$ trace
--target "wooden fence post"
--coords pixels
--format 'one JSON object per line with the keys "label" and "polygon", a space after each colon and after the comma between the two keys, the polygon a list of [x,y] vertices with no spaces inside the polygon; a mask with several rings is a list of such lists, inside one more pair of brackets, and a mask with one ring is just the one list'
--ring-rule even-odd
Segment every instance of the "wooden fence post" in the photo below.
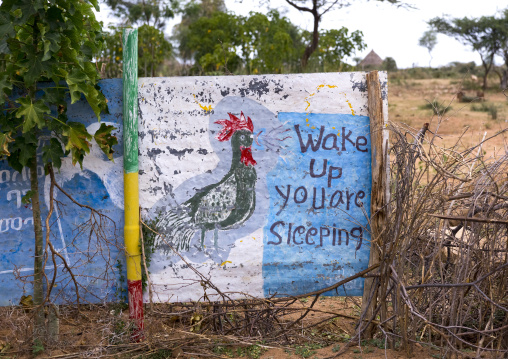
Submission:
{"label": "wooden fence post", "polygon": [[[388,196],[387,156],[386,154],[388,143],[387,135],[385,137],[386,126],[383,111],[383,101],[382,97],[378,71],[368,72],[366,76],[368,95],[368,111],[370,119],[372,173],[371,210],[371,246],[369,262],[369,266],[380,263],[380,254],[376,246],[382,247],[380,235],[386,223]],[[376,278],[368,276],[365,280],[362,304],[362,313],[365,313],[364,319],[370,320],[374,314],[377,303],[378,295],[377,291]],[[372,324],[365,332],[364,337],[372,337],[375,328]]]}
{"label": "wooden fence post", "polygon": [[138,150],[138,35],[137,29],[124,29],[123,36],[124,57],[123,62],[123,131],[124,153],[124,213],[125,219],[124,234],[126,253],[126,261],[128,290],[129,316],[134,323],[136,327],[132,334],[132,341],[139,341],[143,339],[144,322],[141,265],[139,210]]}

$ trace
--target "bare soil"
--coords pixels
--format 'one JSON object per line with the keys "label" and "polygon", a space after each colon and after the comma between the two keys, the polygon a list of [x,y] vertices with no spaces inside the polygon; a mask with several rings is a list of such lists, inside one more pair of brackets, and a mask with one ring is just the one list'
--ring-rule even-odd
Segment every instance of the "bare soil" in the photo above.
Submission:
{"label": "bare soil", "polygon": [[[436,144],[444,146],[450,146],[460,140],[461,148],[467,148],[481,141],[485,133],[487,138],[502,130],[508,128],[508,100],[501,90],[490,90],[484,94],[485,100],[483,101],[476,97],[478,91],[463,89],[461,81],[446,79],[426,79],[422,80],[415,80],[389,81],[388,90],[389,120],[406,124],[417,130],[421,129],[425,122],[429,122],[431,131],[438,133],[442,138],[435,138]],[[482,149],[490,156],[505,154],[507,144],[506,135],[497,137],[487,142]],[[436,100],[444,108],[448,109],[443,115],[436,115],[433,110],[423,107]],[[467,102],[459,102],[457,96],[458,91],[463,92]],[[496,119],[486,110],[490,108],[496,108]]]}

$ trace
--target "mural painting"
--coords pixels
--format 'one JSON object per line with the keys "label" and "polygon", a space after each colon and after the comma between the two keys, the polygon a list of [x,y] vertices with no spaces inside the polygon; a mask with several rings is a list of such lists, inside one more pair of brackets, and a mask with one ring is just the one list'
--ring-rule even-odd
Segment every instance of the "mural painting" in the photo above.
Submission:
{"label": "mural painting", "polygon": [[[150,269],[155,301],[180,301],[197,300],[205,294],[212,299],[213,290],[202,287],[202,281],[189,266],[194,267],[232,297],[293,295],[326,287],[367,267],[370,247],[369,227],[371,180],[370,128],[367,113],[367,97],[364,73],[349,74],[275,75],[268,76],[178,78],[172,79],[140,79],[140,199],[146,220],[158,220],[158,231],[163,235],[158,238]],[[362,295],[363,279],[359,279],[327,295]],[[386,82],[382,88],[386,96]]]}
{"label": "mural painting", "polygon": [[[329,73],[323,74],[166,78],[139,78],[139,157],[140,201],[143,222],[155,222],[161,236],[157,238],[149,269],[154,302],[199,300],[206,294],[212,301],[215,297],[213,290],[205,287],[193,267],[233,298],[281,296],[303,293],[326,287],[367,267],[370,247],[368,222],[371,190],[370,138],[365,73]],[[59,205],[52,222],[52,240],[64,257],[74,268],[86,299],[94,302],[115,299],[121,285],[119,280],[123,263],[123,202],[122,149],[119,145],[112,163],[92,143],[92,151],[85,159],[82,170],[65,160],[57,178],[58,183],[78,200],[103,212],[114,222],[104,233],[109,243],[86,239],[82,231],[89,218],[89,213],[74,206],[61,194],[56,195]],[[30,208],[21,203],[21,197],[30,188],[27,173],[20,174],[0,163],[0,236],[1,250],[0,281],[6,290],[0,293],[0,305],[17,304],[21,295],[31,292],[30,284],[21,282],[19,277],[29,278],[33,264],[33,226]],[[103,120],[115,126],[121,144],[121,80],[106,80],[100,83],[107,98],[110,112]],[[69,106],[71,119],[85,124],[90,130],[99,125],[90,108],[84,102]],[[61,270],[55,297],[62,302],[73,294],[68,274]],[[363,281],[358,279],[328,295],[362,295]],[[384,112],[387,119],[386,74],[381,73]],[[41,168],[39,172],[41,187],[49,191],[49,182]],[[108,246],[108,257],[100,255]]]}
{"label": "mural painting", "polygon": [[[61,170],[55,173],[56,182],[79,203],[91,206],[105,214],[109,219],[103,221],[100,229],[96,228],[98,235],[92,235],[91,241],[88,240],[90,232],[90,214],[88,210],[77,207],[62,193],[55,189],[56,202],[51,222],[51,240],[54,246],[70,266],[79,284],[79,290],[82,301],[98,302],[118,299],[119,269],[125,268],[124,261],[122,232],[123,218],[122,145],[115,146],[114,162],[109,161],[97,145],[92,143],[91,150],[84,160],[82,170],[79,166],[73,166],[70,158],[63,159]],[[21,174],[9,167],[5,161],[0,161],[0,283],[3,289],[0,293],[0,305],[17,305],[22,295],[32,294],[34,231],[31,205],[22,203],[22,197],[30,188],[30,174],[26,167]],[[109,101],[110,114],[103,115],[103,121],[121,129],[122,109],[122,89],[120,80],[107,80],[101,82],[101,87]],[[57,258],[57,280],[52,292],[55,303],[74,302],[76,292],[70,276],[65,269],[62,261]],[[69,120],[83,123],[93,134],[100,126],[92,110],[87,103],[83,101],[70,106],[68,110]],[[43,167],[39,166],[38,171],[39,187],[41,191],[41,205],[43,225],[48,212],[49,204],[50,177],[45,175]],[[51,136],[41,136],[38,146],[39,150],[39,163],[42,163],[40,149],[48,143]],[[45,268],[47,276],[51,278],[55,269],[50,258]],[[121,142],[121,131],[117,131],[117,136]]]}

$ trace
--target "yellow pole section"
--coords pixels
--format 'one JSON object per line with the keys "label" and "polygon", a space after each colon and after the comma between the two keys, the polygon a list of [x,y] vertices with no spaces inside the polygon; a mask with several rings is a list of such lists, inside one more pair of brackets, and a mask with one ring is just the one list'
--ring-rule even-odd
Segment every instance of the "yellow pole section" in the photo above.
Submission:
{"label": "yellow pole section", "polygon": [[139,188],[138,173],[124,173],[124,193],[125,203],[124,207],[125,215],[125,223],[124,232],[125,244],[127,255],[127,277],[128,281],[134,281],[141,280],[141,259],[139,215]]}

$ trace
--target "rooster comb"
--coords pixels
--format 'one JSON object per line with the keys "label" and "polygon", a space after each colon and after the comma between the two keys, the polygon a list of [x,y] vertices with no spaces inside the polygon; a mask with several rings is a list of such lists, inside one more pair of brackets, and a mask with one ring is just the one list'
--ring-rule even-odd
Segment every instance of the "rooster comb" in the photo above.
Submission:
{"label": "rooster comb", "polygon": [[254,129],[253,123],[250,117],[245,118],[245,117],[242,111],[240,118],[239,118],[231,113],[228,113],[230,120],[225,119],[214,122],[223,126],[222,130],[219,133],[216,138],[222,142],[230,140],[233,135],[235,131],[246,129],[253,133]]}

